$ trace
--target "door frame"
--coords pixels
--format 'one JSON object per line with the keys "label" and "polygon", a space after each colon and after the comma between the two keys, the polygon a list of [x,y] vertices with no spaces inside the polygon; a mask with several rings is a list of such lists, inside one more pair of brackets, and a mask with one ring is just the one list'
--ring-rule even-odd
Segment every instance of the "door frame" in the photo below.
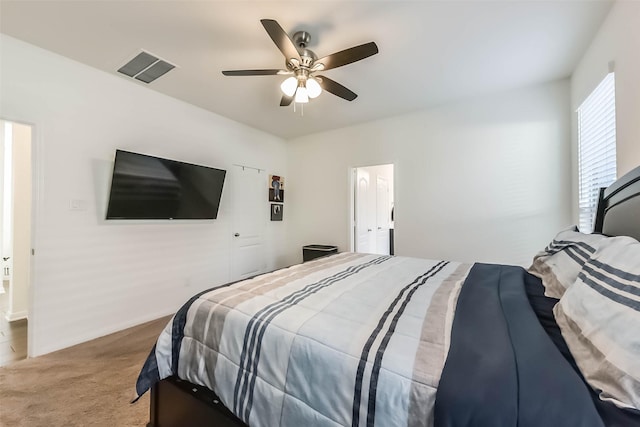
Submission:
{"label": "door frame", "polygon": [[37,337],[36,333],[37,315],[35,311],[35,296],[38,285],[36,270],[36,262],[35,251],[37,247],[37,226],[41,219],[42,212],[41,208],[44,177],[42,155],[43,151],[42,142],[40,135],[40,129],[36,123],[8,116],[0,116],[0,120],[27,126],[31,127],[31,213],[30,226],[31,254],[29,264],[29,281],[27,341],[27,357],[33,357]]}
{"label": "door frame", "polygon": [[348,190],[349,197],[349,222],[348,220],[349,227],[347,232],[349,236],[349,252],[355,252],[356,232],[356,220],[355,216],[356,212],[355,206],[356,200],[357,172],[358,167],[352,167],[348,171],[349,192]]}
{"label": "door frame", "polygon": [[[367,164],[349,167],[347,171],[347,181],[349,185],[348,198],[349,196],[348,228],[347,233],[349,237],[349,252],[355,252],[356,240],[356,226],[355,209],[357,185],[357,169],[364,168],[387,165],[393,165],[393,185],[389,187],[392,194],[393,194],[394,214],[395,219],[395,208],[397,205],[396,191],[397,171],[397,166],[396,162],[389,162],[387,163],[383,163]],[[395,221],[392,221],[394,224],[395,229]]]}

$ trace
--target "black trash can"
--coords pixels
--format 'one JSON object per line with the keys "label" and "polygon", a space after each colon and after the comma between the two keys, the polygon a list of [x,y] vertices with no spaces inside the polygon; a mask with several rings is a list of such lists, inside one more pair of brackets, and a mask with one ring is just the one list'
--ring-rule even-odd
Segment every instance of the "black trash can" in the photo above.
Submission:
{"label": "black trash can", "polygon": [[316,244],[310,245],[303,246],[303,262],[305,262],[321,257],[333,254],[337,254],[338,250],[337,246],[325,245],[321,245]]}

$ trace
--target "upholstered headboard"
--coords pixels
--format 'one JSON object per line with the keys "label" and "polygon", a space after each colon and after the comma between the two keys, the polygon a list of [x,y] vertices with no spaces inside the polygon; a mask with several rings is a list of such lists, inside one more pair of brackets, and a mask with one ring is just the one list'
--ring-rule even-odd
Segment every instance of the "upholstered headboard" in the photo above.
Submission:
{"label": "upholstered headboard", "polygon": [[640,240],[640,167],[637,167],[621,177],[607,188],[601,189],[597,212],[595,221],[594,232],[598,232],[610,236],[619,236],[624,235]]}

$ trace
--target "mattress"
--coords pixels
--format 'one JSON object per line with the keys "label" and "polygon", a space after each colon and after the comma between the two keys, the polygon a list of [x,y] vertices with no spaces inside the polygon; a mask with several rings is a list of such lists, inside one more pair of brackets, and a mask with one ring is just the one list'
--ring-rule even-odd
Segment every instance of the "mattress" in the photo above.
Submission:
{"label": "mattress", "polygon": [[520,267],[463,263],[403,257],[343,253],[214,288],[190,298],[167,325],[145,363],[135,387],[140,396],[161,379],[173,376],[211,389],[238,419],[252,426],[382,426],[527,425],[604,426],[588,387],[542,326],[526,292],[534,278]]}

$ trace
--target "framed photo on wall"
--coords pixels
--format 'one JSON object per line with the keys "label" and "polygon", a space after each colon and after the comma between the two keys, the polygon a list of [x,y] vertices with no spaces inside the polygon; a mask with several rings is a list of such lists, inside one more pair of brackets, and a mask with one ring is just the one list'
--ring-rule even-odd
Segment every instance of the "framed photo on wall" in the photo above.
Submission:
{"label": "framed photo on wall", "polygon": [[271,204],[271,221],[282,221],[283,219],[283,205],[281,204]]}
{"label": "framed photo on wall", "polygon": [[282,176],[274,175],[269,175],[269,202],[275,202],[284,203],[284,179]]}

